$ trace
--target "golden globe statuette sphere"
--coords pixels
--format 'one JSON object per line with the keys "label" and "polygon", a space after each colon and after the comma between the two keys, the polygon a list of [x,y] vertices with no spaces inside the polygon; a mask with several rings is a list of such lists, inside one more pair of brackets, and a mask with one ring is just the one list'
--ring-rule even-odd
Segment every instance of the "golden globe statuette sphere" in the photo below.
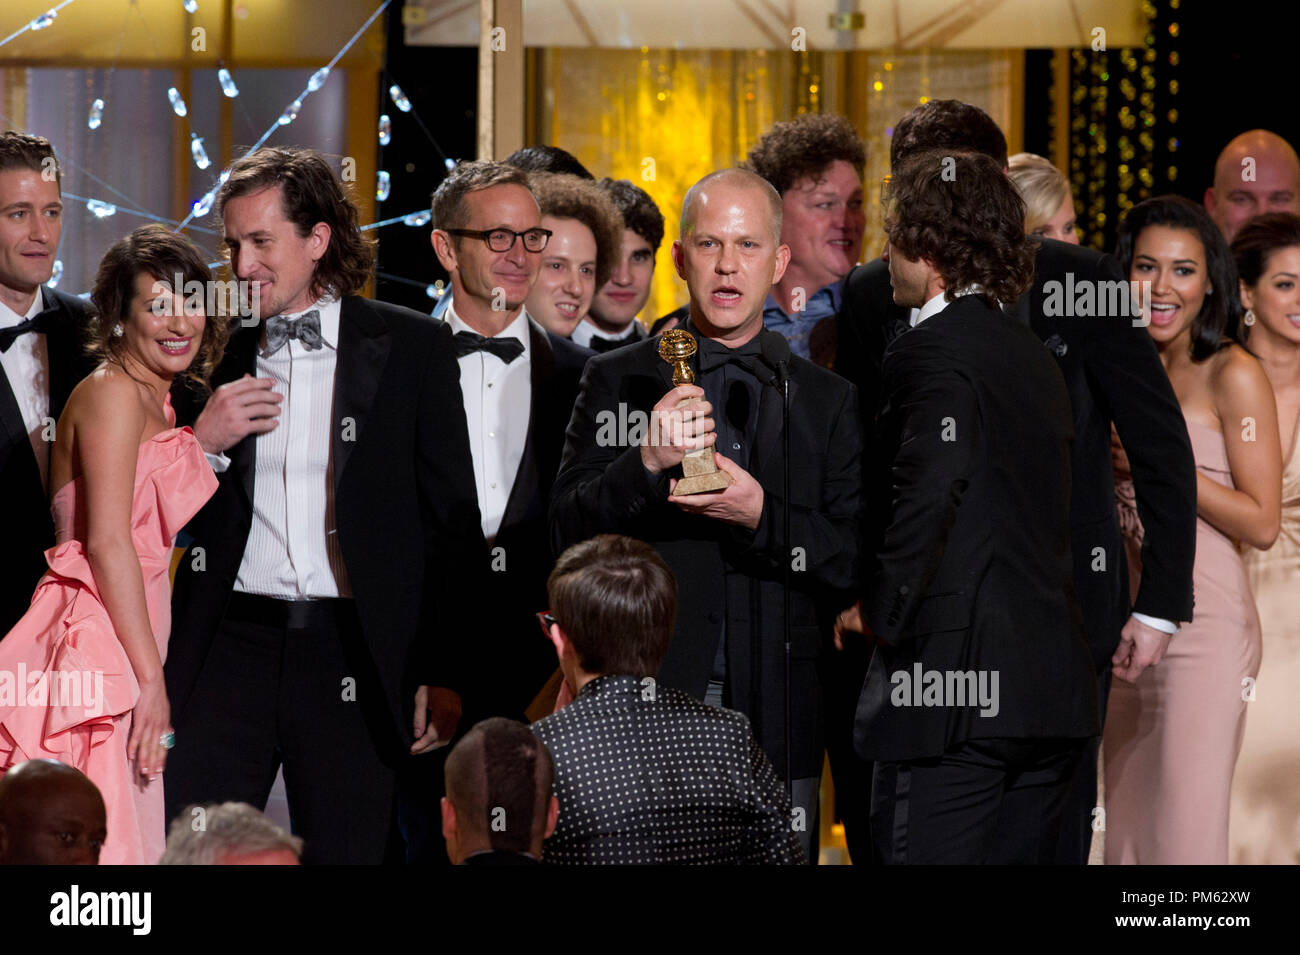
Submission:
{"label": "golden globe statuette sphere", "polygon": [[[714,460],[714,450],[710,447],[686,452],[682,461],[683,477],[677,482],[673,495],[682,496],[721,490],[731,485],[732,481],[730,475],[718,469]],[[661,358],[672,366],[672,379],[674,386],[695,383],[695,375],[688,360],[698,352],[698,346],[693,335],[683,329],[672,329],[663,333],[658,349]],[[699,398],[689,398],[677,404],[679,409],[698,403]]]}

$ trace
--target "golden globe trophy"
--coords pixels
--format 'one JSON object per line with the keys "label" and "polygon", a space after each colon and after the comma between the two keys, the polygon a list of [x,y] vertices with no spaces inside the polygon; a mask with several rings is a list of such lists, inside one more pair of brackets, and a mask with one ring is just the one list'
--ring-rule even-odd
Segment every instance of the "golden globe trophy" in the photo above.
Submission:
{"label": "golden globe trophy", "polygon": [[[714,460],[714,448],[708,447],[685,452],[682,462],[683,477],[677,482],[673,495],[682,496],[721,490],[731,485],[732,481],[729,474],[718,469]],[[682,329],[673,329],[663,333],[658,349],[661,358],[672,366],[672,380],[674,386],[695,383],[695,375],[688,361],[699,349],[692,334]],[[699,398],[689,398],[679,403],[677,407],[683,409],[699,402]]]}

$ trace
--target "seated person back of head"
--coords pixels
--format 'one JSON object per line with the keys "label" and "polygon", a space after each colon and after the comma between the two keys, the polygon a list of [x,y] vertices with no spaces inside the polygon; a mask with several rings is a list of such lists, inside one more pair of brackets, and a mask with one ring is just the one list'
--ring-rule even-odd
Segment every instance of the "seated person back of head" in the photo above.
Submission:
{"label": "seated person back of head", "polygon": [[303,840],[286,832],[253,806],[239,801],[203,806],[190,806],[177,815],[171,825],[160,865],[300,865]]}
{"label": "seated person back of head", "polygon": [[446,795],[441,799],[442,829],[450,859],[456,865],[526,865],[540,862],[543,841],[555,828],[558,804],[552,792],[554,765],[546,746],[520,722],[498,717],[478,722],[453,749],[445,764]]}
{"label": "seated person back of head", "polygon": [[793,826],[789,799],[743,714],[705,704],[654,679],[674,631],[677,589],[671,571],[649,544],[609,533],[572,546],[561,555],[547,585],[552,611],[543,618],[574,702],[530,727],[554,754],[560,812],[554,835],[546,843],[543,862],[562,864],[619,863],[636,864],[801,864],[806,857]]}

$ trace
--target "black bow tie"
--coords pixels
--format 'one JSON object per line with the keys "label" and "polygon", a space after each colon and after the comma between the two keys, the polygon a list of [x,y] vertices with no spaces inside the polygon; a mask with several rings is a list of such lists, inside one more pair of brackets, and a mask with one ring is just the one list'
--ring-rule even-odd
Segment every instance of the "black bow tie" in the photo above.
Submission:
{"label": "black bow tie", "polygon": [[457,356],[461,357],[477,351],[487,351],[496,356],[507,365],[524,353],[524,344],[515,337],[498,337],[490,338],[468,331],[461,331],[453,335]]}
{"label": "black bow tie", "polygon": [[44,333],[48,331],[57,309],[47,309],[9,328],[0,329],[0,352],[7,352],[19,336],[29,332]]}
{"label": "black bow tie", "polygon": [[698,337],[698,371],[702,374],[718,369],[727,364],[733,364],[752,373],[761,352],[757,335],[753,340],[738,348],[733,348],[703,337]]}
{"label": "black bow tie", "polygon": [[633,342],[635,337],[631,336],[619,339],[609,339],[593,335],[588,344],[589,349],[602,354],[624,346]]}

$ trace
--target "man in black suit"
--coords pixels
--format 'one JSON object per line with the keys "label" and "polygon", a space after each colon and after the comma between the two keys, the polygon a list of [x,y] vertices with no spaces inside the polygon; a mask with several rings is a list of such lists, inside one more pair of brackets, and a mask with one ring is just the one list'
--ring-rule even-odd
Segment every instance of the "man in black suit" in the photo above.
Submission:
{"label": "man in black suit", "polygon": [[[764,336],[781,337],[762,328],[763,303],[789,257],[780,241],[781,201],[772,186],[749,170],[729,169],[707,176],[689,190],[683,204],[681,239],[673,247],[674,261],[692,296],[688,330],[698,339],[697,385],[673,386],[670,366],[659,356],[656,338],[590,359],[570,425],[550,516],[557,550],[605,531],[626,534],[652,543],[677,576],[680,604],[677,628],[660,673],[661,682],[747,714],[769,759],[783,774],[786,762],[783,567],[791,562],[790,749],[795,812],[810,849],[823,751],[821,707],[817,671],[823,625],[851,600],[856,578],[861,439],[855,390],[841,378],[795,355],[790,360],[790,554],[782,543],[782,400],[762,355]],[[670,496],[685,451],[715,445],[717,466],[733,478],[725,490],[680,497]],[[679,401],[704,398],[695,409],[678,410]]]}
{"label": "man in black suit", "polygon": [[543,841],[555,831],[559,806],[553,789],[555,767],[549,749],[524,724],[496,716],[475,724],[451,750],[445,765],[445,795],[441,799],[441,827],[451,861],[457,865],[485,866],[538,865],[542,859]]}
{"label": "man in black suit", "polygon": [[619,260],[606,283],[596,291],[589,312],[570,337],[577,343],[600,353],[645,339],[648,333],[637,317],[648,299],[655,269],[657,253],[664,235],[664,217],[649,194],[629,181],[604,178],[596,183],[613,201],[624,221],[623,239]]}
{"label": "man in black suit", "polygon": [[[1068,394],[1052,359],[1031,332],[996,306],[1020,296],[1032,281],[1033,250],[1023,232],[1024,203],[996,163],[982,154],[927,151],[894,168],[887,215],[889,272],[896,303],[921,310],[915,328],[892,343],[884,357],[878,449],[889,465],[892,505],[861,604],[863,619],[879,641],[859,702],[855,742],[862,756],[875,762],[870,828],[877,861],[884,863],[1046,862],[1054,856],[1068,784],[1087,738],[1099,732],[1095,679],[1073,592],[1069,531],[1071,415]],[[1029,832],[1014,845],[999,823]]]}
{"label": "man in black suit", "polygon": [[182,394],[177,420],[193,422],[196,435],[221,472],[219,489],[190,525],[194,543],[176,573],[167,682],[177,740],[166,774],[169,817],[191,803],[243,801],[262,809],[281,764],[294,831],[305,839],[304,862],[375,863],[396,857],[395,778],[406,757],[450,742],[460,716],[460,695],[480,628],[469,616],[481,603],[486,564],[464,418],[453,412],[461,403],[451,334],[424,315],[355,296],[369,272],[372,254],[357,227],[356,212],[326,161],[308,149],[263,149],[237,160],[217,197],[234,275],[248,284],[255,317],[234,335],[205,406]]}
{"label": "man in black suit", "polygon": [[551,610],[542,620],[576,699],[531,727],[555,758],[560,814],[542,860],[555,864],[797,864],[806,861],[799,833],[792,828],[789,802],[777,776],[742,714],[704,703],[655,679],[672,638],[678,591],[671,571],[650,544],[608,533],[575,545],[561,555],[548,583]]}
{"label": "man in black suit", "polygon": [[[1098,707],[1103,720],[1113,665],[1122,667],[1128,679],[1160,660],[1178,621],[1191,620],[1196,488],[1195,468],[1183,416],[1149,337],[1135,319],[1126,295],[1109,295],[1124,278],[1113,257],[1056,241],[1042,240],[1035,256],[1033,288],[1008,309],[1030,327],[1055,358],[1070,395],[1074,426],[1070,517],[1075,586],[1098,682]],[[916,311],[893,302],[887,263],[879,259],[855,269],[846,279],[836,371],[858,385],[864,420],[869,426],[881,407],[881,365],[886,346],[907,331]],[[951,100],[936,100],[913,110],[897,124],[891,143],[892,166],[925,148],[974,149],[1006,167],[1007,141],[991,118],[978,108]],[[1141,585],[1132,601],[1116,509],[1110,447],[1112,422],[1131,458],[1139,512],[1145,529]],[[1085,864],[1095,818],[1097,738],[1092,741],[1073,782],[1056,859],[1060,864]],[[869,550],[878,542],[889,490],[878,472],[867,472],[864,519]],[[1089,289],[1100,309],[1061,309],[1062,294]]]}
{"label": "man in black suit", "polygon": [[54,530],[49,510],[48,463],[57,420],[73,387],[92,369],[82,345],[91,310],[86,302],[48,287],[60,239],[62,219],[61,182],[57,161],[50,143],[43,138],[7,131],[0,136],[0,496],[5,502],[5,550],[8,570],[0,581],[0,638],[4,637],[29,608],[37,581],[47,568],[43,552],[54,544]]}

